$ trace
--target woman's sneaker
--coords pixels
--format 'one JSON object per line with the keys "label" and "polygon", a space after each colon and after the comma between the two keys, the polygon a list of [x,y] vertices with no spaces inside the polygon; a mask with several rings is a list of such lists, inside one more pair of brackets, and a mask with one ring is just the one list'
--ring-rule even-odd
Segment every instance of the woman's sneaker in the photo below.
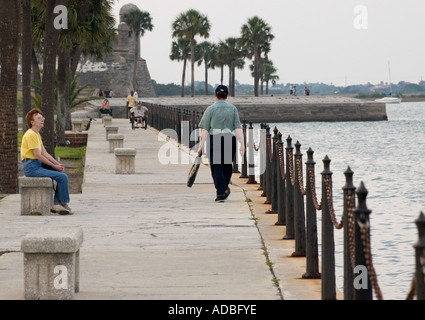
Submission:
{"label": "woman's sneaker", "polygon": [[54,204],[51,208],[51,212],[53,212],[62,215],[67,215],[71,214],[70,211],[61,205],[59,204]]}
{"label": "woman's sneaker", "polygon": [[73,210],[70,208],[68,204],[63,204],[62,206],[69,211],[69,214],[72,215],[74,214]]}

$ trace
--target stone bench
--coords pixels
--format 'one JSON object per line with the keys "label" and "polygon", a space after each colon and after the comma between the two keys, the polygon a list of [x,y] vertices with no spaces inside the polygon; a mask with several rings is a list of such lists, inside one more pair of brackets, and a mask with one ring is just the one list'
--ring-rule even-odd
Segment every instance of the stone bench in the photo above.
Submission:
{"label": "stone bench", "polygon": [[82,128],[83,120],[75,119],[73,119],[72,122],[72,132],[82,132]]}
{"label": "stone bench", "polygon": [[102,121],[104,125],[104,127],[109,126],[112,124],[112,117],[108,115],[102,115]]}
{"label": "stone bench", "polygon": [[74,293],[79,291],[79,251],[83,241],[83,232],[81,227],[44,227],[33,230],[24,237],[21,242],[21,249],[24,254],[24,298],[28,300],[49,299],[67,300],[74,299]]}
{"label": "stone bench", "polygon": [[116,168],[115,173],[118,174],[134,174],[135,172],[135,161],[136,149],[132,148],[116,148],[115,151],[115,156]]}
{"label": "stone bench", "polygon": [[32,177],[21,176],[19,179],[19,186],[21,197],[21,215],[51,215],[50,211],[53,204],[54,191],[53,188],[53,180],[48,177]]}
{"label": "stone bench", "polygon": [[115,148],[123,148],[124,136],[123,134],[109,134],[108,138],[109,140],[109,151],[110,153],[114,153]]}
{"label": "stone bench", "polygon": [[118,130],[119,128],[115,126],[107,126],[105,127],[106,133],[106,140],[109,140],[109,134],[118,134]]}

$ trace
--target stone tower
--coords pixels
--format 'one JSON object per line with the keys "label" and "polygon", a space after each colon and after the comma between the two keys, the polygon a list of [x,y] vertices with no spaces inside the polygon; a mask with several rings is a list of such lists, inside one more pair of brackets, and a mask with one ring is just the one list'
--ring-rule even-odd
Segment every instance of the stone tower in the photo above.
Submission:
{"label": "stone tower", "polygon": [[[138,7],[133,4],[126,4],[121,9],[119,14],[120,20],[117,37],[112,45],[113,51],[110,55],[105,55],[103,61],[99,62],[91,59],[85,60],[80,62],[80,69],[79,81],[80,85],[91,83],[94,88],[99,88],[103,90],[107,85],[114,93],[115,97],[126,97],[132,89],[133,70],[135,55],[136,42],[139,44],[140,39],[136,39],[135,33],[130,32],[130,29],[126,23],[122,21],[123,15]],[[136,89],[140,97],[155,97],[156,95],[149,72],[146,61],[138,56],[137,69],[137,81],[138,87]]]}

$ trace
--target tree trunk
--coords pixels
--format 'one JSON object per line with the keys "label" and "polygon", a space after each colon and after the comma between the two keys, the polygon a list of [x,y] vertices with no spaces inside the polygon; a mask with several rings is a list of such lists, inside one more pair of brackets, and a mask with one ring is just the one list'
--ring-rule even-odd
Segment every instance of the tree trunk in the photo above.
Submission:
{"label": "tree trunk", "polygon": [[254,63],[254,94],[257,98],[259,95],[259,71],[260,57],[260,53],[259,46],[257,45],[255,46]]}
{"label": "tree trunk", "polygon": [[25,119],[26,114],[31,110],[31,65],[32,43],[32,36],[31,13],[31,0],[21,0],[22,8],[22,73],[22,90],[23,94],[22,127],[23,133],[28,129]]}
{"label": "tree trunk", "polygon": [[195,43],[193,38],[192,37],[190,44],[191,42],[191,97],[194,97],[195,85],[194,81],[195,81],[194,73],[195,71]]}
{"label": "tree trunk", "polygon": [[139,96],[140,94],[140,93],[137,88],[137,67],[139,56],[139,48],[140,44],[139,39],[140,39],[140,35],[139,33],[135,33],[135,44],[136,42],[135,49],[134,59],[133,70],[133,90],[138,92]]}
{"label": "tree trunk", "polygon": [[[33,81],[37,82],[41,87],[42,80],[41,75],[41,71],[39,67],[37,56],[35,51],[32,47],[31,56],[32,71]],[[36,87],[33,92],[37,95],[41,95],[41,88]]]}
{"label": "tree trunk", "polygon": [[208,65],[206,60],[205,62],[205,95],[209,96],[208,95]]}
{"label": "tree trunk", "polygon": [[13,194],[18,192],[18,154],[17,129],[18,125],[17,120],[17,81],[18,73],[17,68],[18,64],[19,38],[18,34],[19,20],[19,9],[17,1],[0,0],[0,61],[1,65],[0,86],[0,106],[2,114],[0,120],[0,193],[5,194]]}
{"label": "tree trunk", "polygon": [[232,80],[231,84],[232,82],[231,89],[232,87],[231,92],[231,96],[234,97],[235,95],[235,69],[236,71],[235,63],[237,62],[233,62],[232,65],[232,70],[231,74],[232,72],[231,82]]}
{"label": "tree trunk", "polygon": [[81,47],[82,46],[78,45],[72,50],[71,55],[71,60],[70,64],[71,68],[71,79],[75,79],[74,78],[76,75],[77,70],[78,66],[81,56],[82,52]]}
{"label": "tree trunk", "polygon": [[47,1],[46,16],[46,25],[44,41],[43,64],[42,91],[42,108],[45,118],[45,125],[42,132],[43,138],[43,142],[47,152],[53,156],[54,156],[55,142],[55,122],[54,118],[55,112],[55,93],[56,59],[58,46],[58,42],[61,30],[54,27],[54,22],[55,16],[53,12],[56,5],[67,5],[68,0],[59,0],[53,1]]}
{"label": "tree trunk", "polygon": [[70,54],[68,49],[64,49],[58,56],[58,63],[57,80],[58,86],[57,113],[56,124],[57,146],[66,146],[66,140],[65,135],[67,110],[69,109],[69,92],[70,58]]}
{"label": "tree trunk", "polygon": [[187,58],[184,58],[183,69],[182,75],[181,92],[181,97],[184,97],[185,93],[185,78],[186,72]]}
{"label": "tree trunk", "polygon": [[231,93],[232,79],[232,69],[230,64],[229,67],[229,76],[228,74],[229,78],[229,90]]}
{"label": "tree trunk", "polygon": [[224,65],[221,65],[221,71],[220,84],[223,85],[224,73]]}

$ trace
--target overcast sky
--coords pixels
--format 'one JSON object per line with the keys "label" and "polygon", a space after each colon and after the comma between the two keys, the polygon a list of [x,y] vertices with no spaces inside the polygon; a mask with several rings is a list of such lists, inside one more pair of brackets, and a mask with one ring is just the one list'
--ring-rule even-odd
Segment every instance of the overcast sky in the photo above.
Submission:
{"label": "overcast sky", "polygon": [[[141,55],[147,62],[151,77],[159,83],[172,83],[181,84],[182,62],[171,61],[169,57],[171,45],[171,25],[175,18],[181,13],[190,9],[195,9],[208,16],[211,26],[209,41],[216,43],[227,38],[240,36],[241,27],[253,16],[258,16],[269,24],[275,37],[271,44],[271,51],[269,56],[278,70],[279,83],[288,83],[319,82],[338,85],[388,82],[389,78],[388,62],[390,62],[392,83],[397,83],[402,80],[417,83],[425,76],[425,1],[419,0],[264,0],[155,0],[133,1],[115,0],[114,15],[119,23],[119,10],[124,4],[132,3],[138,6],[140,10],[149,12],[153,20],[154,28],[152,32],[147,32],[141,40]],[[241,83],[254,84],[246,61],[244,70],[236,70],[236,79]],[[209,83],[213,85],[219,83],[220,75],[219,69],[209,71]],[[195,81],[204,81],[203,66],[196,68]],[[228,71],[226,67],[224,78],[227,85]],[[191,79],[189,68],[186,79]],[[204,38],[196,38],[200,43]]]}

